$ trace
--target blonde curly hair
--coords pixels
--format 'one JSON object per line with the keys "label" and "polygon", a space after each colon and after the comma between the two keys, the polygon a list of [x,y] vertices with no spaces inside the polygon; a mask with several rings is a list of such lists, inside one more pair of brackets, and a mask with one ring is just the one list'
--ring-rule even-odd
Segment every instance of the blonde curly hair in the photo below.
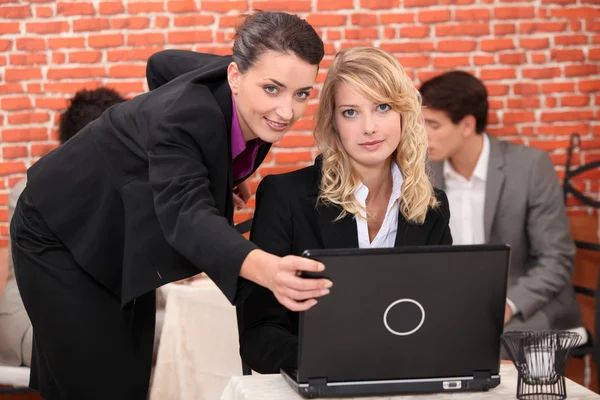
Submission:
{"label": "blonde curly hair", "polygon": [[388,104],[392,110],[401,114],[402,130],[399,146],[392,156],[402,172],[403,180],[400,203],[400,210],[405,219],[411,223],[422,224],[425,220],[428,210],[438,206],[429,177],[426,162],[428,142],[421,111],[421,97],[397,59],[385,51],[372,47],[357,47],[344,49],[338,53],[329,69],[322,91],[316,117],[314,136],[323,158],[319,202],[341,206],[342,210],[337,219],[343,218],[347,213],[359,216],[360,205],[353,196],[360,182],[353,169],[348,155],[343,146],[334,123],[335,97],[337,85],[344,83],[352,87],[365,97],[378,104]]}

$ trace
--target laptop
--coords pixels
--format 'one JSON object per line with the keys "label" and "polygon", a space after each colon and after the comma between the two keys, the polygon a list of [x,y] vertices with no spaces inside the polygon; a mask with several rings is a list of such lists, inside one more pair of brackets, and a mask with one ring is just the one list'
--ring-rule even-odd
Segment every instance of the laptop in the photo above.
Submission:
{"label": "laptop", "polygon": [[333,249],[305,250],[303,256],[322,261],[327,268],[323,273],[307,273],[308,278],[326,277],[334,283],[330,294],[319,299],[318,304],[299,316],[299,342],[297,371],[281,370],[283,377],[302,396],[307,398],[489,390],[500,384],[500,336],[503,330],[510,247],[503,245],[468,245],[463,246],[433,246],[375,249]]}

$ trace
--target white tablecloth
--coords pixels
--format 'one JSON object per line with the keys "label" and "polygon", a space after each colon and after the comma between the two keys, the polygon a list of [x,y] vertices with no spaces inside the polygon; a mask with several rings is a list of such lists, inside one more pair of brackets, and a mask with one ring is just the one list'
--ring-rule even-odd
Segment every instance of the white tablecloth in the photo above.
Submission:
{"label": "white tablecloth", "polygon": [[167,299],[164,324],[150,394],[150,400],[176,399],[181,400],[211,400],[218,399],[230,378],[236,375],[242,375],[235,309],[211,280],[205,278],[197,280],[190,284],[170,284],[165,287]]}
{"label": "white tablecloth", "polygon": [[[222,395],[221,400],[297,400],[302,399],[288,384],[280,375],[262,375],[260,376],[241,376],[232,377]],[[487,392],[465,392],[396,396],[356,398],[362,400],[412,400],[430,398],[442,400],[446,399],[469,400],[481,400],[512,399],[516,398],[517,372],[512,364],[502,364],[501,369],[501,385]],[[600,399],[599,395],[567,379],[567,393],[568,399]]]}

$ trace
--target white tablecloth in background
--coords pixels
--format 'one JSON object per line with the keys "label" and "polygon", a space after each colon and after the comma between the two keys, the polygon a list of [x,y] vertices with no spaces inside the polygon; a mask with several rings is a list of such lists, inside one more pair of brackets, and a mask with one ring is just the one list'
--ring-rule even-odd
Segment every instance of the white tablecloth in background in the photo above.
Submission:
{"label": "white tablecloth in background", "polygon": [[197,280],[190,284],[170,284],[164,287],[167,298],[164,324],[150,394],[150,400],[211,400],[218,399],[230,378],[236,375],[242,375],[235,309],[211,280],[204,278]]}
{"label": "white tablecloth in background", "polygon": [[[296,400],[303,399],[288,384],[280,375],[264,375],[260,376],[233,376],[222,395],[221,400]],[[441,400],[449,399],[464,400],[483,400],[516,399],[517,372],[512,364],[502,364],[501,369],[501,384],[497,387],[486,392],[465,392],[413,395],[354,398],[358,400],[422,400],[426,398],[431,398]],[[578,399],[584,400],[591,399],[600,399],[599,395],[567,379],[567,398],[571,400]],[[351,400],[349,397],[344,399]]]}

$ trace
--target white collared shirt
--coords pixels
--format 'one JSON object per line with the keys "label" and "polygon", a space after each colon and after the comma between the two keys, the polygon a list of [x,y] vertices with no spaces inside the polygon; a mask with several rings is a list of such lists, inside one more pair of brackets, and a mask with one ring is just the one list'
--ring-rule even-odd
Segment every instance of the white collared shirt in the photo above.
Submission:
{"label": "white collared shirt", "polygon": [[490,146],[489,139],[484,132],[483,137],[483,147],[471,178],[467,179],[455,171],[449,161],[445,160],[443,164],[443,172],[446,186],[445,190],[449,201],[451,219],[449,224],[452,234],[454,244],[485,244],[484,221],[485,194],[490,153]]}
{"label": "white collared shirt", "polygon": [[[359,212],[362,217],[355,218],[357,225],[358,240],[359,248],[373,248],[394,247],[398,225],[399,208],[399,204],[403,179],[400,169],[396,163],[392,161],[391,165],[392,179],[392,193],[389,200],[386,213],[382,225],[372,243],[370,240],[365,211],[361,209]],[[369,191],[364,184],[360,183],[359,187],[355,190],[355,197],[361,206],[366,209],[366,201]]]}

